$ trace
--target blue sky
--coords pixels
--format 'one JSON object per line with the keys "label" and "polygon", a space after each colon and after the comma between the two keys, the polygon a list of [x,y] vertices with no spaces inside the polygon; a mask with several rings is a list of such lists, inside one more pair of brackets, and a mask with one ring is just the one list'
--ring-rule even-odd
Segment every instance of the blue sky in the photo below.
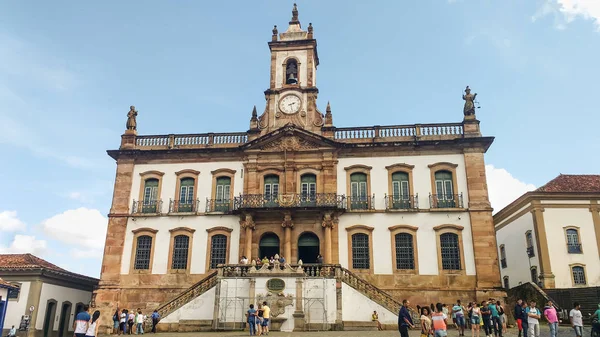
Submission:
{"label": "blue sky", "polygon": [[[128,1],[77,2],[76,1],[0,2],[0,246],[0,252],[32,252],[72,271],[98,276],[116,165],[104,151],[118,148],[129,105],[137,106],[139,134],[193,133],[248,130],[251,106],[264,107],[263,91],[268,87],[270,59],[268,45],[274,23],[284,32],[291,17],[292,1]],[[600,144],[597,129],[600,118],[596,103],[600,73],[600,2],[595,0],[499,1],[486,0],[350,1],[297,1],[303,28],[312,21],[320,59],[317,81],[321,111],[330,100],[335,126],[383,125],[462,121],[463,88],[470,84],[482,105],[478,112],[483,134],[497,137],[486,158],[491,199],[496,210],[524,192],[547,182],[560,173],[598,173]]]}

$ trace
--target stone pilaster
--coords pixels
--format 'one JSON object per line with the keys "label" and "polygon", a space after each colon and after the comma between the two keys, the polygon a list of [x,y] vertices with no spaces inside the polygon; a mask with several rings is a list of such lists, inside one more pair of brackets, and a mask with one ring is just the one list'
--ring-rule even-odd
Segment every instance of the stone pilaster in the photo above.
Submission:
{"label": "stone pilaster", "polygon": [[540,265],[540,281],[542,282],[543,288],[555,288],[555,276],[552,271],[549,255],[549,249],[543,214],[544,210],[539,200],[532,201],[533,208],[531,211],[533,218],[534,230],[536,242],[539,263]]}
{"label": "stone pilaster", "polygon": [[249,283],[249,304],[256,304],[256,279],[254,278],[250,278]]}
{"label": "stone pilaster", "polygon": [[291,257],[291,231],[294,226],[290,212],[284,212],[284,219],[282,223],[283,231],[284,229],[284,255],[283,255],[288,263],[292,263],[292,261],[290,261]]}
{"label": "stone pilaster", "polygon": [[468,196],[468,207],[470,215],[477,282],[477,288],[485,288],[501,287],[501,279],[499,271],[499,267],[495,231],[493,221],[491,204],[489,203],[485,169],[484,154],[484,149],[473,148],[465,151],[464,156],[467,180]]}
{"label": "stone pilaster", "polygon": [[303,331],[304,329],[305,319],[304,321],[305,315],[303,309],[303,280],[300,278],[296,278],[296,299],[295,312],[293,313],[294,321],[294,331]]}
{"label": "stone pilaster", "polygon": [[245,230],[245,241],[244,254],[248,260],[252,260],[252,232],[255,227],[255,222],[254,222],[252,214],[248,213],[243,214],[239,223],[240,223],[241,228]]}
{"label": "stone pilaster", "polygon": [[324,256],[323,256],[325,264],[331,264],[333,259],[332,254],[332,230],[337,223],[338,222],[337,217],[334,212],[328,212],[324,214],[322,225],[324,229]]}

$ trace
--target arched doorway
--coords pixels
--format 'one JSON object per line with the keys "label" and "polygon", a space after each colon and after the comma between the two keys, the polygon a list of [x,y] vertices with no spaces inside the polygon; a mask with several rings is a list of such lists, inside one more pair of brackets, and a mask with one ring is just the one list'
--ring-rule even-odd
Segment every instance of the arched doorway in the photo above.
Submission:
{"label": "arched doorway", "polygon": [[50,336],[52,334],[51,331],[53,329],[54,325],[54,319],[56,312],[56,306],[57,302],[54,300],[48,300],[46,308],[43,329],[43,336],[46,337]]}
{"label": "arched doorway", "polygon": [[308,232],[301,234],[298,240],[298,258],[304,263],[317,263],[317,256],[320,252],[320,242],[318,237],[313,233]]}
{"label": "arched doorway", "polygon": [[68,328],[70,317],[72,306],[73,305],[69,302],[63,302],[59,321],[58,336],[61,337],[65,337],[68,333]]}
{"label": "arched doorway", "polygon": [[273,256],[280,253],[280,242],[279,238],[276,234],[272,233],[265,233],[261,238],[259,244],[259,258],[261,259],[265,257],[269,258]]}

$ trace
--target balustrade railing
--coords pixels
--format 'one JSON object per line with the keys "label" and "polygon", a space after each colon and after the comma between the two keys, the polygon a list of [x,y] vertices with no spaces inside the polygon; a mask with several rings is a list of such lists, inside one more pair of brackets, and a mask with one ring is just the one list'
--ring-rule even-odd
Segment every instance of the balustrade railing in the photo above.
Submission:
{"label": "balustrade railing", "polygon": [[371,299],[384,307],[394,313],[398,313],[402,304],[387,293],[348,270],[340,266],[338,267],[339,273],[336,277],[351,287],[364,294]]}
{"label": "balustrade railing", "polygon": [[[289,266],[295,270],[301,267],[305,277],[318,277],[333,278],[336,276],[335,271],[339,265],[329,264],[301,264],[303,265],[294,264]],[[220,265],[217,267],[219,271],[219,276],[228,277],[249,277],[254,272],[259,270],[264,266],[261,264],[257,264],[253,265],[249,264],[228,264],[224,265]],[[273,268],[279,268],[283,271],[286,267],[280,264],[269,264],[267,268],[270,272],[278,272]]]}
{"label": "balustrade railing", "polygon": [[138,214],[136,215],[145,214],[162,214],[162,200],[134,200],[132,207],[132,214]]}
{"label": "balustrade railing", "polygon": [[244,132],[239,132],[235,133],[217,133],[195,134],[165,135],[136,136],[136,148],[155,148],[160,147],[168,148],[189,147],[204,147],[216,145],[237,145],[247,143],[247,134]]}
{"label": "balustrade railing", "polygon": [[232,211],[233,207],[234,200],[232,199],[207,199],[206,202],[206,213],[228,213]]}
{"label": "balustrade railing", "polygon": [[334,138],[338,140],[369,139],[384,138],[431,138],[440,137],[457,138],[462,137],[464,132],[462,123],[445,123],[443,124],[427,124],[407,125],[385,126],[353,127],[335,128],[334,134]]}
{"label": "balustrade railing", "polygon": [[385,195],[385,202],[386,210],[418,210],[418,194],[416,195]]}
{"label": "balustrade railing", "polygon": [[193,213],[197,212],[198,208],[199,200],[183,200],[185,201],[177,200],[170,200],[169,203],[169,213]]}
{"label": "balustrade railing", "polygon": [[281,194],[277,195],[249,194],[242,195],[234,198],[234,210],[249,209],[272,208],[308,208],[312,207],[323,208],[337,208],[341,209],[345,208],[345,196],[332,193],[300,194]]}
{"label": "balustrade railing", "polygon": [[571,254],[578,254],[582,253],[582,245],[579,243],[569,243],[567,246],[568,253]]}
{"label": "balustrade railing", "polygon": [[374,194],[371,196],[351,196],[347,197],[348,209],[351,211],[361,211],[374,210],[375,198]]}
{"label": "balustrade railing", "polygon": [[429,199],[431,208],[464,208],[463,202],[463,198],[462,194],[430,194]]}

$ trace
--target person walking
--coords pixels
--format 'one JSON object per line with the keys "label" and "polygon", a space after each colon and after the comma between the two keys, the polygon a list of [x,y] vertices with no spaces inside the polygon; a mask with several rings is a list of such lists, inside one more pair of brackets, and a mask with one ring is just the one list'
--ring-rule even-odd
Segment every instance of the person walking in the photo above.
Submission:
{"label": "person walking", "polygon": [[443,305],[440,303],[436,303],[436,312],[432,314],[432,322],[434,334],[434,337],[447,337],[447,329],[446,325],[447,315],[443,311]]}
{"label": "person walking", "polygon": [[523,326],[522,325],[522,310],[523,312],[522,305],[522,300],[518,299],[514,307],[513,314],[518,330],[518,337],[522,337]]}
{"label": "person walking", "polygon": [[464,336],[465,324],[466,326],[464,308],[462,305],[460,300],[457,300],[457,302],[453,307],[452,309],[454,314],[456,318],[455,319],[456,325],[459,332],[459,336]]}
{"label": "person walking", "polygon": [[398,317],[398,324],[399,330],[401,337],[409,337],[408,330],[414,327],[413,323],[408,307],[411,303],[406,299],[404,299],[401,306]]}
{"label": "person walking", "polygon": [[528,337],[539,337],[540,335],[539,321],[540,317],[540,311],[536,308],[536,304],[535,300],[531,300],[529,306],[526,310],[528,317]]}
{"label": "person walking", "polygon": [[571,324],[575,332],[576,336],[577,337],[581,337],[583,333],[583,318],[580,309],[580,305],[578,302],[574,302],[574,308],[570,311],[569,316]]}
{"label": "person walking", "polygon": [[89,307],[88,305],[84,305],[83,310],[77,314],[73,324],[74,332],[75,337],[85,337],[85,335],[88,329],[89,323],[91,318],[89,312],[88,314]]}
{"label": "person walking", "polygon": [[477,302],[474,302],[471,311],[471,325],[472,337],[480,337],[480,332],[481,314],[481,310]]}
{"label": "person walking", "polygon": [[250,304],[249,309],[247,312],[247,320],[249,327],[250,336],[252,336],[256,335],[256,322],[257,312],[254,308],[254,304]]}
{"label": "person walking", "polygon": [[558,317],[557,312],[554,306],[552,301],[548,301],[546,306],[544,309],[544,316],[548,322],[549,324],[550,333],[550,337],[557,337],[558,331]]}
{"label": "person walking", "polygon": [[159,321],[160,317],[160,316],[157,310],[153,310],[155,311],[151,314],[152,324],[152,328],[151,332],[154,333],[156,333],[156,327]]}
{"label": "person walking", "polygon": [[98,336],[98,330],[100,326],[100,318],[99,320],[100,315],[100,311],[96,310],[93,314],[87,330],[85,334],[86,337],[94,337]]}

